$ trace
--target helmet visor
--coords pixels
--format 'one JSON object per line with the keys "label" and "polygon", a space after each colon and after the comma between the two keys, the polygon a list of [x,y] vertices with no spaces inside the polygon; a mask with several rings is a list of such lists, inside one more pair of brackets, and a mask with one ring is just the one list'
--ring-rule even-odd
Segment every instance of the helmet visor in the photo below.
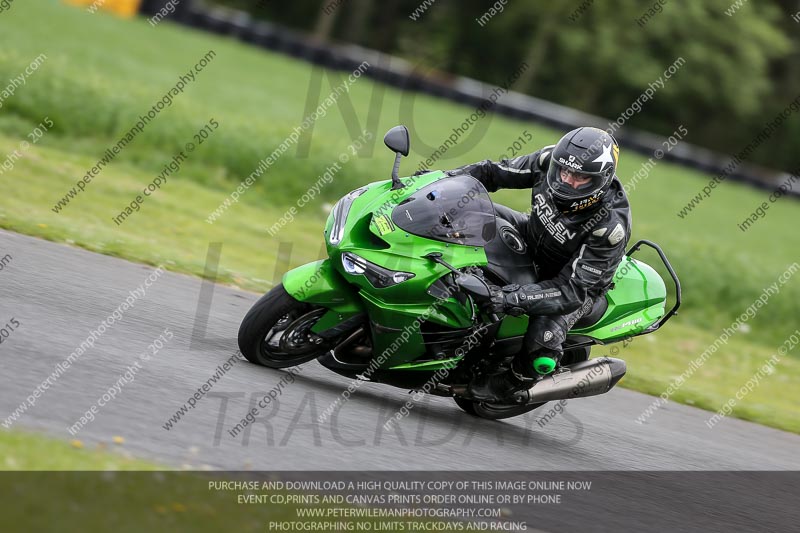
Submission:
{"label": "helmet visor", "polygon": [[548,184],[555,196],[565,199],[578,200],[591,196],[605,185],[608,179],[607,175],[580,172],[566,165],[562,165],[554,160],[551,160],[547,176]]}

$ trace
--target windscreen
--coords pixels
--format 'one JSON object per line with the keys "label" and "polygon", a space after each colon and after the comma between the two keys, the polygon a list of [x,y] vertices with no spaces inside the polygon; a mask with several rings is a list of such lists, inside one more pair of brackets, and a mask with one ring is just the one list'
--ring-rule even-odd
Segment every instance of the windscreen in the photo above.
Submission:
{"label": "windscreen", "polygon": [[395,207],[392,213],[392,220],[400,228],[412,234],[451,243],[474,246],[483,246],[495,237],[496,230],[494,209],[490,197],[482,184],[470,176],[463,175],[442,179],[421,189]]}

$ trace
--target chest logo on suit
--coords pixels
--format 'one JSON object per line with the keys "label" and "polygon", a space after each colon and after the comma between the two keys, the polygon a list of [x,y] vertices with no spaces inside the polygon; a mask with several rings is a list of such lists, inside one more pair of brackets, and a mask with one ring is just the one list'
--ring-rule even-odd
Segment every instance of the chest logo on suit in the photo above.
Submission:
{"label": "chest logo on suit", "polygon": [[575,237],[576,233],[568,230],[561,222],[557,220],[559,213],[548,204],[542,194],[537,194],[534,198],[533,211],[547,231],[556,241],[562,244]]}

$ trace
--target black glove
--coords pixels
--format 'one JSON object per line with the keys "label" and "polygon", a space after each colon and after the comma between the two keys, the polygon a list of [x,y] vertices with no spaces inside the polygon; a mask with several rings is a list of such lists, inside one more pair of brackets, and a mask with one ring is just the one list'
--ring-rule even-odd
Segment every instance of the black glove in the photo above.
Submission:
{"label": "black glove", "polygon": [[512,284],[501,288],[494,285],[490,286],[491,299],[485,304],[484,309],[488,314],[508,314],[514,316],[520,316],[525,314],[525,310],[511,302],[516,302],[519,300],[513,297],[509,300],[508,295],[512,294],[519,290],[520,286],[516,284]]}

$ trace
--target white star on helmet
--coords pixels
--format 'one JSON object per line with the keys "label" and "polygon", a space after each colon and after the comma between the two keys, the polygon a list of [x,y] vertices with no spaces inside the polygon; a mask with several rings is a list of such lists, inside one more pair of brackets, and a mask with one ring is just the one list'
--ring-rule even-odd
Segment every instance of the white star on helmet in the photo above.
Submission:
{"label": "white star on helmet", "polygon": [[601,162],[602,164],[600,171],[602,172],[604,170],[607,163],[613,163],[614,161],[613,157],[611,153],[612,147],[612,143],[607,146],[603,145],[603,153],[599,157],[591,162]]}

